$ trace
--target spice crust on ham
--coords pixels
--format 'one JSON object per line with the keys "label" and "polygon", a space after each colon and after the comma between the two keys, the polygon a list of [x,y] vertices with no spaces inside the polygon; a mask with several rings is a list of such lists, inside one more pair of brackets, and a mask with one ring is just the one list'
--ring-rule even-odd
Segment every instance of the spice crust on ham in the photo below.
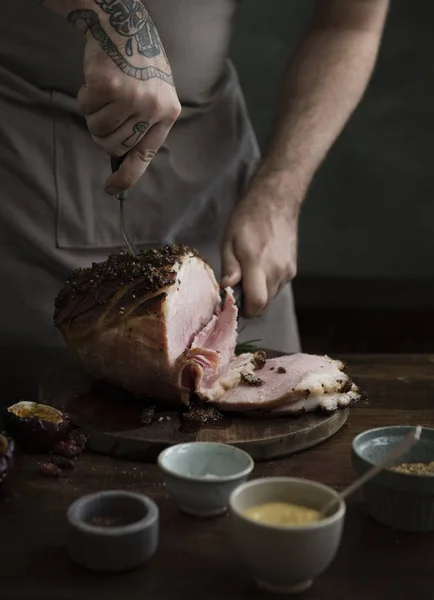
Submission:
{"label": "spice crust on ham", "polygon": [[118,386],[139,398],[153,398],[171,403],[187,401],[190,393],[195,392],[201,399],[214,401],[240,382],[241,374],[254,371],[254,354],[235,357],[238,313],[231,288],[227,288],[224,305],[221,306],[220,289],[210,266],[192,249],[178,244],[144,251],[134,257],[129,254],[112,255],[103,263],[94,263],[92,267],[74,271],[56,298],[54,320],[67,344],[84,368],[96,378]]}
{"label": "spice crust on ham", "polygon": [[254,417],[294,416],[315,410],[329,412],[354,404],[361,396],[361,392],[346,373],[343,362],[328,357],[301,353],[268,359],[263,351],[236,356],[238,311],[231,288],[226,288],[222,305],[219,285],[211,268],[193,249],[179,244],[141,251],[136,257],[123,253],[111,256],[105,261],[73,272],[56,298],[54,321],[72,352],[85,369],[96,378],[124,389],[135,397],[173,404],[188,404],[191,396],[221,411],[239,412]]}

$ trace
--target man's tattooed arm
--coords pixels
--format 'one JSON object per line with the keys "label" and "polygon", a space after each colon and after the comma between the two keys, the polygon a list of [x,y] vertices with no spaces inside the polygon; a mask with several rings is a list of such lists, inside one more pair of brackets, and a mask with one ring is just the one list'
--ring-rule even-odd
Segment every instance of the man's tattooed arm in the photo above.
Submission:
{"label": "man's tattooed arm", "polygon": [[144,173],[164,142],[182,109],[172,77],[170,66],[157,30],[142,0],[43,0],[37,0],[45,7],[58,13],[84,34],[83,71],[83,83],[77,94],[77,103],[93,140],[111,157],[126,156],[119,169],[110,175],[104,186],[107,194],[116,195],[134,185]]}
{"label": "man's tattooed arm", "polygon": [[[65,16],[69,22],[84,32],[89,31],[94,38],[100,45],[102,49],[124,74],[143,81],[154,78],[158,78],[173,86],[173,80],[169,63],[153,20],[141,0],[72,0],[68,2],[57,0],[36,0],[45,6]],[[158,60],[158,65],[143,65],[143,58],[150,60],[154,59]]]}
{"label": "man's tattooed arm", "polygon": [[143,5],[141,1],[128,0],[124,1],[116,0],[95,0],[96,4],[101,7],[106,14],[110,16],[110,25],[119,35],[126,37],[125,52],[130,58],[137,52],[148,58],[152,58],[162,53],[162,47],[157,30],[148,12]]}

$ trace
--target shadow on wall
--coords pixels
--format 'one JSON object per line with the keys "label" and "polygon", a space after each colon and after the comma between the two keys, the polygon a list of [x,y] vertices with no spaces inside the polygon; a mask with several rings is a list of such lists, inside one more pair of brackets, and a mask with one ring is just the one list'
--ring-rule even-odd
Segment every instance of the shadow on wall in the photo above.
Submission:
{"label": "shadow on wall", "polygon": [[[378,64],[366,95],[314,181],[303,211],[300,236],[300,277],[379,278],[434,279],[434,174],[432,164],[432,140],[434,132],[434,48],[432,33],[434,18],[434,4],[429,0],[392,2]],[[266,144],[273,118],[278,84],[286,58],[294,48],[307,23],[313,4],[306,0],[274,0],[268,3],[257,0],[245,0],[242,5],[232,48],[232,57],[238,68],[252,119],[262,147]]]}

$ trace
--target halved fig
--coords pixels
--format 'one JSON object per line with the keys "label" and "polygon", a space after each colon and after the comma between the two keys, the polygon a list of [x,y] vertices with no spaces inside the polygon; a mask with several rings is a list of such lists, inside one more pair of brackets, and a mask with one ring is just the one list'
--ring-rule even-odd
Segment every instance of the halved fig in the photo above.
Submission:
{"label": "halved fig", "polygon": [[12,471],[14,462],[15,444],[13,439],[4,431],[0,431],[0,488],[9,476]]}
{"label": "halved fig", "polygon": [[44,452],[52,449],[59,441],[64,440],[68,432],[69,424],[69,419],[66,414],[50,406],[33,402],[25,401],[21,401],[7,408],[5,418],[5,426],[7,430],[24,450],[39,452]]}

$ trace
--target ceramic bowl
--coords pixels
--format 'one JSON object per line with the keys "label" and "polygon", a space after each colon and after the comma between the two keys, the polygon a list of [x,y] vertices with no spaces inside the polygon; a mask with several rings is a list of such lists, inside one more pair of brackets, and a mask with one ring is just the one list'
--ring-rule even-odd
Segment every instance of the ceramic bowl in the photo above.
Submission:
{"label": "ceramic bowl", "polygon": [[[382,471],[366,484],[363,489],[368,510],[372,517],[383,524],[396,529],[411,531],[434,531],[434,476],[426,476],[398,473],[388,469]],[[414,428],[409,426],[392,426],[368,430],[355,437],[352,444],[352,459],[353,467],[360,476],[378,462],[388,451]],[[429,462],[434,461],[434,429],[423,428],[421,437],[397,462]]]}
{"label": "ceramic bowl", "polygon": [[230,495],[237,486],[246,481],[254,466],[253,459],[245,452],[233,446],[220,443],[204,442],[192,442],[172,446],[161,452],[158,458],[158,464],[163,473],[167,491],[178,504],[182,511],[195,517],[211,517],[226,513]]}
{"label": "ceramic bowl", "polygon": [[140,566],[154,555],[158,544],[159,530],[159,511],[155,503],[149,498],[140,494],[123,491],[104,491],[79,498],[68,508],[67,517],[69,527],[68,538],[68,553],[72,560],[91,570],[111,572],[128,570]]}
{"label": "ceramic bowl", "polygon": [[[231,495],[230,502],[231,525],[234,542],[239,551],[240,557],[250,570],[258,586],[270,592],[286,594],[302,592],[310,587],[315,577],[325,571],[335,557],[341,539],[346,508],[344,503],[332,488],[313,481],[296,478],[280,477],[253,480],[238,487]],[[319,510],[334,498],[337,502],[326,519],[304,526],[278,526],[259,523],[244,515],[242,511],[267,502],[288,502]]]}

